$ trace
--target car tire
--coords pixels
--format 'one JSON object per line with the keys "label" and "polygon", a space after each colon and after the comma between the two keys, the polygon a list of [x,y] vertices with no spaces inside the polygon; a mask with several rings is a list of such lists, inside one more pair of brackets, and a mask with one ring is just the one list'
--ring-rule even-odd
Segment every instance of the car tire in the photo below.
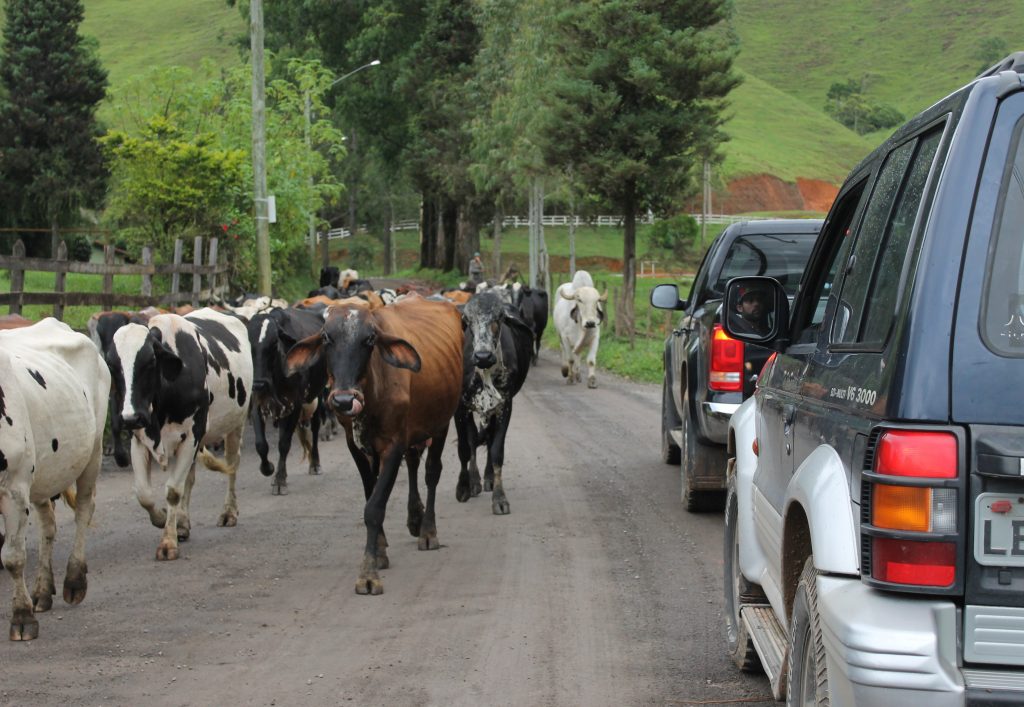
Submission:
{"label": "car tire", "polygon": [[682,424],[682,442],[680,466],[681,472],[681,501],[687,512],[709,512],[723,510],[725,502],[725,491],[714,489],[695,489],[694,484],[698,469],[708,468],[708,465],[721,464],[724,472],[725,457],[724,450],[720,446],[703,443],[697,435],[690,411],[688,394],[684,393]]}
{"label": "car tire", "polygon": [[740,611],[743,605],[768,603],[758,586],[748,581],[742,574],[739,565],[738,501],[734,491],[730,489],[727,499],[725,517],[724,550],[724,615],[728,653],[738,668],[745,672],[760,672],[761,663],[751,638],[740,616]]}
{"label": "car tire", "polygon": [[672,465],[680,464],[680,448],[675,442],[670,434],[670,430],[679,426],[678,416],[675,411],[667,375],[663,380],[662,412],[661,419],[661,457],[663,462]]}
{"label": "car tire", "polygon": [[813,557],[809,557],[805,562],[797,587],[792,613],[790,639],[791,648],[787,674],[787,707],[830,707],[831,702],[825,650],[817,604],[816,580],[818,573],[813,564]]}

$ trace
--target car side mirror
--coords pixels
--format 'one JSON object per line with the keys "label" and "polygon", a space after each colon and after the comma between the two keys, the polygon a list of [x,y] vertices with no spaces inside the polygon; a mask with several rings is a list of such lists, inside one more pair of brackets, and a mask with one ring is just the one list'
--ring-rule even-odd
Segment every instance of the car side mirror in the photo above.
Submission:
{"label": "car side mirror", "polygon": [[676,310],[684,310],[687,306],[687,301],[679,299],[677,286],[673,284],[662,284],[654,287],[650,293],[650,304],[654,307],[659,309]]}
{"label": "car side mirror", "polygon": [[788,332],[789,318],[789,300],[784,288],[775,278],[750,276],[733,278],[726,284],[725,301],[722,317],[722,324],[728,334],[736,339],[770,348]]}

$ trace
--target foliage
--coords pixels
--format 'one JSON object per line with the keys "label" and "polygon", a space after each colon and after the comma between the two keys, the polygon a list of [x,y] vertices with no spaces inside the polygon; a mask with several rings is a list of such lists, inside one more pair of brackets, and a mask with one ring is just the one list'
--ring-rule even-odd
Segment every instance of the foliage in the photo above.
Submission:
{"label": "foliage", "polygon": [[827,99],[824,107],[825,111],[837,121],[861,135],[897,126],[905,121],[903,114],[891,106],[871,101],[864,94],[865,78],[833,83],[827,94]]}
{"label": "foliage", "polygon": [[[221,237],[221,250],[231,267],[230,282],[237,290],[253,290],[257,284],[251,196],[252,172],[248,157],[251,144],[251,102],[248,69],[241,67],[205,81],[186,68],[153,72],[129,86],[117,96],[121,124],[106,141],[116,175],[106,219],[116,227],[135,255],[147,241],[166,255],[177,237],[184,237],[189,247],[193,236]],[[309,272],[309,252],[305,240],[308,218],[325,200],[337,199],[341,187],[327,171],[327,158],[315,148],[323,144],[329,156],[343,154],[342,137],[325,118],[310,121],[310,145],[306,144],[304,102],[307,92],[316,116],[327,113],[321,99],[331,77],[317,62],[284,62],[281,77],[271,76],[267,88],[267,163],[269,192],[276,197],[277,222],[271,226],[271,255],[275,282],[296,271]]]}
{"label": "foliage", "polygon": [[670,218],[657,221],[646,229],[647,240],[649,248],[653,251],[661,251],[669,253],[673,259],[683,262],[691,252],[696,243],[699,232],[699,224],[693,217],[686,214],[681,214]]}
{"label": "foliage", "polygon": [[79,206],[95,207],[101,203],[106,173],[97,138],[101,132],[95,117],[98,105],[105,95],[107,76],[98,59],[95,42],[85,41],[78,31],[84,13],[81,0],[8,0],[3,35],[3,53],[0,69],[0,177],[1,218],[20,225],[52,227],[75,220]]}

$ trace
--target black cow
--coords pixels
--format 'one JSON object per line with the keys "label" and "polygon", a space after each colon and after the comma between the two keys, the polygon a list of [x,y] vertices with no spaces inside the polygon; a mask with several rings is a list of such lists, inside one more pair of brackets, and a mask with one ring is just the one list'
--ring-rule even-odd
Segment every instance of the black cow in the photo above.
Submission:
{"label": "black cow", "polygon": [[333,266],[321,267],[319,282],[319,287],[331,286],[335,288],[339,287],[339,282],[340,272],[339,268]]}
{"label": "black cow", "polygon": [[523,298],[519,305],[523,319],[532,330],[534,340],[532,362],[535,366],[538,361],[543,333],[547,325],[549,314],[549,303],[548,294],[545,290],[538,288],[523,287]]}
{"label": "black cow", "polygon": [[465,336],[463,363],[463,390],[455,417],[461,468],[456,491],[456,499],[462,503],[481,492],[481,482],[475,456],[477,446],[487,445],[487,460],[484,477],[484,490],[492,490],[492,510],[494,514],[509,514],[510,508],[502,483],[505,439],[511,417],[513,398],[525,381],[533,353],[533,332],[520,318],[516,308],[503,302],[497,292],[485,291],[473,297],[462,309]]}
{"label": "black cow", "polygon": [[[271,487],[273,496],[287,494],[287,474],[286,459],[290,449],[293,433],[300,424],[309,423],[312,435],[300,428],[300,442],[310,459],[309,474],[320,474],[319,433],[322,417],[318,412],[318,402],[326,385],[326,367],[322,364],[301,369],[291,376],[285,374],[284,365],[288,350],[298,341],[319,332],[325,320],[316,312],[293,309],[280,309],[256,314],[247,325],[254,366],[253,395],[251,412],[261,473],[265,476],[275,475]],[[269,415],[279,428],[277,468],[268,459],[269,446],[266,436],[265,419]]]}

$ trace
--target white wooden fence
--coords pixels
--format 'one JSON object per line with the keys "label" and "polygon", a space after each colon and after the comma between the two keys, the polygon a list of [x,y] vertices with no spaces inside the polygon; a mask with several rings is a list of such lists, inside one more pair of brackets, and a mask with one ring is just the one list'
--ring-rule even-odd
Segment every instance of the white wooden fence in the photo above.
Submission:
{"label": "white wooden fence", "polygon": [[[597,216],[589,219],[578,216],[572,217],[564,215],[543,215],[542,222],[544,226],[568,226],[572,220],[575,226],[622,227],[623,216],[605,215]],[[757,217],[716,214],[707,216],[706,223],[711,224],[729,224],[746,220],[760,220],[768,217]],[[525,227],[529,225],[529,219],[521,216],[506,216],[502,222],[503,227]],[[419,222],[414,219],[396,222],[392,226],[392,231],[415,230],[419,229]],[[351,234],[348,228],[335,228],[327,231],[327,238],[331,240],[348,238]],[[655,219],[650,213],[638,216],[637,222],[645,224],[653,223]],[[702,219],[702,214],[690,214],[699,224]],[[324,232],[317,232],[318,241],[323,238]]]}

